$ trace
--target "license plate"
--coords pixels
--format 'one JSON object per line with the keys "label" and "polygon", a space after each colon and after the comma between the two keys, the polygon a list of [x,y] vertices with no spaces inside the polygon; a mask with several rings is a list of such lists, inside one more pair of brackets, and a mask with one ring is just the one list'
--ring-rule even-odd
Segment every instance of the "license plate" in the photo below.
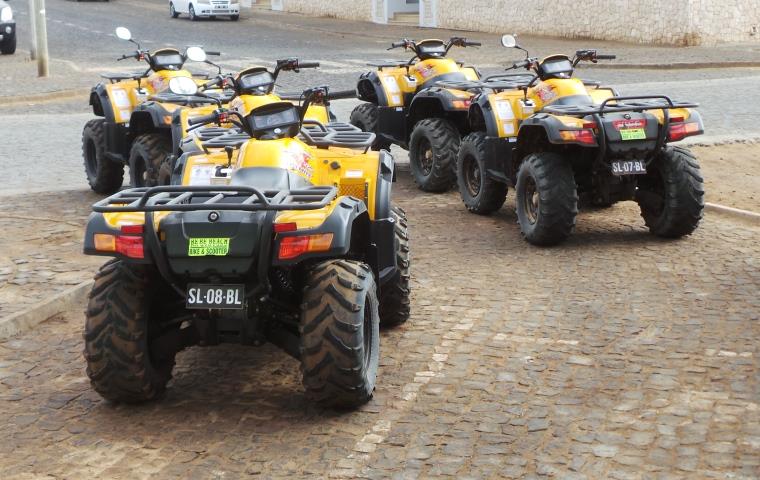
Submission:
{"label": "license plate", "polygon": [[215,285],[189,284],[187,289],[186,302],[186,308],[191,309],[244,309],[245,292],[244,285]]}
{"label": "license plate", "polygon": [[642,128],[637,128],[635,129],[621,129],[619,132],[623,141],[636,140],[642,140],[646,139],[646,131]]}
{"label": "license plate", "polygon": [[611,163],[612,173],[615,175],[639,175],[646,174],[646,166],[644,160],[632,160],[630,161],[614,161]]}
{"label": "license plate", "polygon": [[194,257],[199,256],[226,256],[229,252],[230,238],[190,238],[188,248],[188,256]]}

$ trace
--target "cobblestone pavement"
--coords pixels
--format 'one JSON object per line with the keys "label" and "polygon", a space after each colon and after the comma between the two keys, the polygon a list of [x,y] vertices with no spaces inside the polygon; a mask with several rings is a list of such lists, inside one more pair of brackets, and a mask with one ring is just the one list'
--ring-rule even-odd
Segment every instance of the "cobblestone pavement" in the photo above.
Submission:
{"label": "cobblestone pavement", "polygon": [[[694,236],[678,241],[663,241],[647,234],[633,204],[581,213],[576,234],[563,246],[550,249],[532,248],[519,238],[512,201],[492,218],[466,214],[456,194],[432,195],[419,193],[401,171],[394,197],[408,211],[413,237],[413,315],[407,326],[383,332],[381,366],[375,398],[358,412],[325,412],[304,401],[296,362],[274,348],[219,347],[182,352],[165,400],[142,406],[112,406],[100,400],[85,381],[80,331],[83,320],[80,308],[0,344],[0,419],[4,440],[0,445],[0,478],[239,478],[245,474],[267,477],[470,478],[760,478],[760,393],[758,361],[760,260],[759,230],[709,215]],[[82,257],[66,251],[74,262]]]}

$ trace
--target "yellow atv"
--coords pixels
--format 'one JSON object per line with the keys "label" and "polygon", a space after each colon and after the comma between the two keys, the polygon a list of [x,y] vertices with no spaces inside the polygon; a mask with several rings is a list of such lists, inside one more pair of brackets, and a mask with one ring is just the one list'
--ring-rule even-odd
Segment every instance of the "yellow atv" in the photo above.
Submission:
{"label": "yellow atv", "polygon": [[130,167],[130,179],[133,186],[157,185],[160,164],[171,151],[171,123],[172,113],[179,108],[207,103],[215,103],[214,99],[195,96],[196,81],[191,73],[182,67],[188,59],[201,62],[205,61],[206,54],[200,47],[189,47],[184,54],[173,48],[163,48],[152,52],[141,49],[139,43],[133,40],[128,29],[120,26],[115,32],[120,39],[127,40],[138,46],[133,54],[120,56],[119,61],[130,58],[149,63],[146,72],[132,74],[102,74],[109,83],[100,83],[91,90],[90,101],[94,114],[101,118],[91,120],[85,125],[82,136],[84,164],[89,185],[95,192],[107,194],[117,191],[122,185],[125,164]]}
{"label": "yellow atv", "polygon": [[453,46],[464,47],[481,45],[463,38],[455,37],[446,42],[433,39],[417,42],[405,39],[400,42],[393,43],[390,49],[402,48],[415,54],[409,61],[397,62],[393,61],[370,64],[378,69],[361,75],[357,85],[358,98],[365,102],[354,109],[351,115],[351,123],[365,131],[377,133],[377,139],[373,149],[388,149],[392,143],[409,150],[410,166],[415,182],[423,191],[438,192],[448,190],[455,181],[455,163],[461,136],[468,132],[467,113],[473,93],[467,91],[440,87],[439,83],[445,81],[468,81],[478,80],[480,76],[476,68],[467,66],[446,57]]}
{"label": "yellow atv", "polygon": [[[85,343],[86,369],[95,390],[108,400],[130,402],[148,401],[160,395],[170,378],[176,353],[189,346],[235,342],[253,346],[272,341],[300,361],[304,387],[309,396],[325,406],[356,407],[372,398],[379,361],[379,326],[403,324],[409,317],[409,249],[405,213],[391,204],[393,161],[388,152],[368,152],[375,136],[346,124],[332,128],[313,120],[302,120],[309,103],[325,95],[324,87],[305,91],[303,107],[280,101],[255,108],[246,115],[224,109],[189,121],[201,136],[210,127],[202,153],[187,153],[180,184],[124,190],[94,205],[87,227],[84,253],[116,257],[99,270],[86,312]],[[207,123],[233,123],[237,128],[219,132]]]}
{"label": "yellow atv", "polygon": [[[687,149],[669,145],[686,137],[703,133],[703,125],[694,103],[673,101],[665,95],[618,96],[614,90],[572,77],[578,62],[616,58],[611,55],[600,55],[594,50],[580,50],[571,58],[565,55],[553,55],[540,60],[528,57],[514,64],[511,69],[525,68],[531,72],[530,77],[499,75],[499,79],[512,81],[513,87],[482,92],[471,104],[469,116],[472,133],[463,139],[458,155],[457,170],[459,190],[465,205],[472,213],[487,214],[498,210],[505,201],[508,185],[515,186],[517,215],[522,234],[528,242],[538,245],[554,245],[567,238],[575,227],[579,196],[598,206],[609,206],[619,201],[634,200],[639,204],[645,223],[653,234],[665,237],[679,237],[693,233],[702,216],[704,189],[697,160]],[[504,35],[504,46],[522,49],[512,35]]]}

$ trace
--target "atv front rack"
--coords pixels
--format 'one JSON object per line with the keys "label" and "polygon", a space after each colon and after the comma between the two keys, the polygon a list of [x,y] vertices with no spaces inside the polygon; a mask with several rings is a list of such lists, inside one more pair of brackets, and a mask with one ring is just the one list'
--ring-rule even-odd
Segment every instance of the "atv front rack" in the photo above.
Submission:
{"label": "atv front rack", "polygon": [[456,81],[440,81],[435,83],[434,86],[444,88],[466,91],[476,90],[480,91],[488,89],[497,91],[518,89],[527,86],[527,82],[516,79],[512,80],[506,79],[501,80],[497,79],[492,80]]}
{"label": "atv front rack", "polygon": [[559,115],[576,116],[581,117],[589,115],[598,115],[602,116],[607,113],[628,112],[640,112],[648,110],[667,110],[681,108],[695,108],[699,106],[697,103],[689,102],[680,102],[671,100],[668,96],[662,95],[649,95],[645,96],[617,96],[609,98],[604,101],[599,105],[594,104],[580,105],[551,105],[543,107],[541,112]]}
{"label": "atv front rack", "polygon": [[171,186],[143,187],[124,190],[94,204],[92,211],[102,213],[133,212],[181,212],[211,210],[224,211],[248,211],[315,210],[325,207],[337,197],[336,187],[319,186],[290,190],[262,190],[246,186],[191,186],[175,185]]}

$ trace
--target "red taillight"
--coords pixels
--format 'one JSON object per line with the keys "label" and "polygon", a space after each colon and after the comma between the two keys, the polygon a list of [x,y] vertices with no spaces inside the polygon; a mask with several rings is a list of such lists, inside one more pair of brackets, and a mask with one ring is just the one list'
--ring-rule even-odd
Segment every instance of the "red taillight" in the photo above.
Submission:
{"label": "red taillight", "polygon": [[294,221],[289,223],[279,223],[274,225],[274,232],[276,233],[280,233],[291,232],[297,230],[297,225]]}
{"label": "red taillight", "polygon": [[691,123],[681,123],[671,124],[669,128],[668,141],[677,141],[689,136],[701,133],[700,128],[698,123],[693,122]]}
{"label": "red taillight", "polygon": [[596,145],[596,137],[593,131],[588,129],[581,130],[564,130],[560,131],[560,135],[563,141],[572,142],[589,145]]}
{"label": "red taillight", "polygon": [[120,229],[123,234],[130,235],[141,235],[144,231],[144,224],[137,224],[135,225],[122,225]]}
{"label": "red taillight", "polygon": [[682,116],[678,116],[680,117],[671,117],[670,120],[671,123],[679,123],[684,121],[684,117]]}
{"label": "red taillight", "polygon": [[295,258],[305,253],[312,252],[324,252],[330,249],[333,237],[331,232],[326,234],[320,234],[304,236],[298,236],[286,237],[281,240],[278,256],[279,260],[286,260]]}
{"label": "red taillight", "polygon": [[144,244],[142,236],[124,236],[120,235],[116,237],[115,246],[116,252],[130,258],[140,259],[144,259]]}

